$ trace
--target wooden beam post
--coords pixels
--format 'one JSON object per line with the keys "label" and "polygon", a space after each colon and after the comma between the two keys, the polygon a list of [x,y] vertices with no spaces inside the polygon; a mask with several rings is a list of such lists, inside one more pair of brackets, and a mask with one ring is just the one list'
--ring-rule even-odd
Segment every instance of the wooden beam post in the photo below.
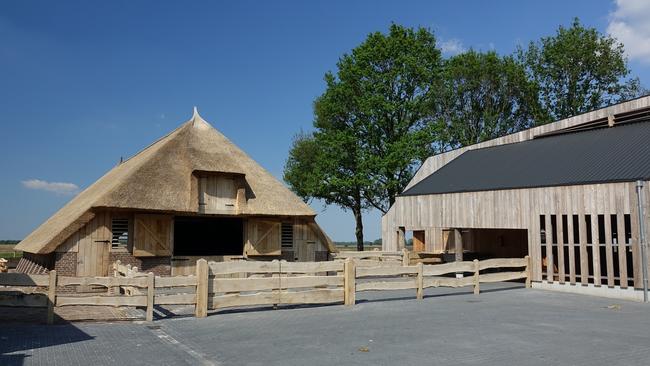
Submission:
{"label": "wooden beam post", "polygon": [[402,266],[409,266],[410,264],[410,253],[407,248],[403,248],[402,251]]}
{"label": "wooden beam post", "polygon": [[56,295],[57,277],[56,270],[52,270],[49,272],[48,295],[47,320],[47,324],[54,324],[54,311],[56,303]]}
{"label": "wooden beam post", "polygon": [[474,273],[474,294],[477,295],[480,293],[480,267],[479,260],[475,259],[474,261],[473,259]]}
{"label": "wooden beam post", "polygon": [[397,242],[398,248],[396,249],[404,249],[406,245],[405,233],[405,229],[404,227],[400,227],[397,232],[398,240],[398,244]]}
{"label": "wooden beam post", "polygon": [[207,317],[208,297],[208,267],[207,262],[204,258],[197,260],[196,269],[196,278],[197,282],[196,291],[196,298],[195,317]]}
{"label": "wooden beam post", "polygon": [[421,262],[417,264],[417,274],[416,283],[417,289],[416,296],[418,300],[424,299],[423,298],[423,263]]}
{"label": "wooden beam post", "polygon": [[[525,287],[527,288],[531,288],[532,272],[532,261],[530,257],[531,256],[525,256],[526,261],[527,263],[526,270],[526,274]],[[571,250],[573,250],[572,246],[570,246]]]}
{"label": "wooden beam post", "polygon": [[[460,229],[454,229],[454,243],[455,261],[458,262],[462,262],[463,260],[463,245],[462,234]],[[460,273],[456,273],[456,278],[461,278],[463,277],[463,273],[461,271]]]}
{"label": "wooden beam post", "polygon": [[351,258],[346,258],[344,264],[344,304],[350,306],[355,304],[356,300],[356,262]]}
{"label": "wooden beam post", "polygon": [[454,229],[454,239],[455,261],[459,262],[464,260],[463,259],[463,245],[462,234],[460,229]]}
{"label": "wooden beam post", "polygon": [[154,274],[150,271],[147,275],[147,298],[146,317],[146,321],[150,322],[153,321],[154,294],[155,288],[155,283],[154,285],[155,278]]}

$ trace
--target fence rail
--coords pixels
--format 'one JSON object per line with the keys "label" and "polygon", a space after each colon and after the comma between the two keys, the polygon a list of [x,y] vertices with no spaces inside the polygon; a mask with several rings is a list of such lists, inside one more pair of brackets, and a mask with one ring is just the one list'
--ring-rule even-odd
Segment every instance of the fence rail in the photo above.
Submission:
{"label": "fence rail", "polygon": [[[355,305],[357,292],[393,290],[415,290],[417,299],[422,299],[424,289],[430,287],[458,287],[473,286],[476,294],[480,293],[480,283],[498,282],[526,278],[526,286],[530,288],[531,268],[528,256],[524,258],[479,260],[432,265],[423,264],[396,266],[388,261],[373,260],[375,266],[369,266],[362,255],[351,255],[344,259],[327,262],[289,262],[276,260],[269,262],[208,262],[203,259],[197,260],[196,275],[169,277],[156,276],[152,273],[142,273],[137,268],[115,262],[113,277],[80,277],[58,276],[54,269],[46,275],[33,275],[18,273],[0,273],[0,306],[47,307],[47,322],[53,323],[55,306],[93,305],[146,307],[146,320],[153,320],[153,305],[195,305],[195,316],[206,317],[208,309],[258,305],[343,303],[347,305]],[[70,286],[102,286],[109,290],[104,294],[87,296],[56,291]],[[480,273],[492,269],[511,269],[506,272]],[[450,274],[464,274],[456,277],[444,276]]]}

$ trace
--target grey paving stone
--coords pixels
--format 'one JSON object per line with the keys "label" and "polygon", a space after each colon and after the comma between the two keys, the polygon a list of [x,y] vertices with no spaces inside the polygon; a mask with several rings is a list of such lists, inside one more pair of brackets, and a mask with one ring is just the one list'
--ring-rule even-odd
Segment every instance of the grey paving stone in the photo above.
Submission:
{"label": "grey paving stone", "polygon": [[650,306],[646,304],[536,290],[526,290],[515,284],[483,285],[480,296],[471,295],[471,289],[426,289],[424,300],[415,301],[413,291],[379,292],[358,294],[358,303],[355,307],[335,306],[243,309],[216,312],[203,319],[188,317],[168,317],[155,321],[152,326],[130,323],[77,323],[66,325],[11,325],[0,328],[0,365],[197,365],[423,365],[650,365]]}

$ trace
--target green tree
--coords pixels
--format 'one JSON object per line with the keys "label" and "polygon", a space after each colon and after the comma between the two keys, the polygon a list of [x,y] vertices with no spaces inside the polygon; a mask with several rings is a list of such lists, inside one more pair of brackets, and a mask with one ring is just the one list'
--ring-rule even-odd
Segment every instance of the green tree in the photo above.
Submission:
{"label": "green tree", "polygon": [[445,127],[449,147],[454,148],[470,145],[495,138],[524,129],[545,118],[537,100],[537,88],[535,83],[529,80],[524,67],[511,56],[501,57],[494,52],[481,53],[471,50],[446,60],[442,93],[440,100],[440,121]]}
{"label": "green tree", "polygon": [[538,42],[531,42],[526,50],[520,48],[518,52],[519,58],[526,65],[529,75],[538,83],[540,90],[539,99],[551,120],[558,120],[616,103],[639,95],[643,92],[638,79],[626,79],[630,73],[624,53],[624,46],[611,36],[601,34],[594,28],[584,27],[576,17],[570,29],[560,26],[555,36],[545,37]]}
{"label": "green tree", "polygon": [[[385,212],[410,180],[419,164],[433,153],[438,134],[435,123],[436,105],[435,100],[439,90],[442,60],[433,35],[424,28],[412,29],[393,24],[387,34],[373,33],[360,45],[338,60],[336,75],[330,72],[325,75],[326,91],[314,102],[315,132],[310,136],[302,136],[294,141],[285,169],[285,179],[295,192],[306,198],[318,198],[352,211],[355,217],[357,243],[360,250],[363,246],[362,213],[366,208],[373,207]],[[306,157],[298,150],[307,149],[301,144],[313,144],[314,154]],[[294,179],[308,174],[307,182],[319,181],[305,189],[305,184]],[[303,163],[300,159],[309,159],[313,161]],[[294,171],[307,168],[303,173]]]}

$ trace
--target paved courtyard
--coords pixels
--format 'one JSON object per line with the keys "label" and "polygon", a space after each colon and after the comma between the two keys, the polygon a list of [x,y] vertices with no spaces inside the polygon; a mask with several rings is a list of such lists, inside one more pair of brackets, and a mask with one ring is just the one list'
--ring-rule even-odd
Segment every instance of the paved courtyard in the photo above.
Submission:
{"label": "paved courtyard", "polygon": [[189,317],[163,318],[150,324],[127,322],[103,323],[75,323],[50,326],[11,324],[0,327],[0,365],[328,365],[569,365],[650,365],[650,306],[640,303],[525,289],[516,284],[483,285],[480,296],[471,295],[470,289],[428,289],[422,301],[415,300],[412,292],[401,291],[395,292],[365,293],[354,307],[332,306],[221,311],[201,320]]}

